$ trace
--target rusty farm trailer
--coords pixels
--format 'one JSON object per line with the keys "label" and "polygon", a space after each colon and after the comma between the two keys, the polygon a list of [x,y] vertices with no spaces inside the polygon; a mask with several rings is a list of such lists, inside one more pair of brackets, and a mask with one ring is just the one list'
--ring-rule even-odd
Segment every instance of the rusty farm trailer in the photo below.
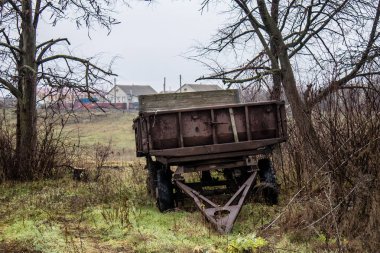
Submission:
{"label": "rusty farm trailer", "polygon": [[[245,199],[253,185],[264,186],[264,196],[272,205],[277,202],[278,190],[272,165],[268,157],[275,145],[285,141],[287,137],[286,119],[284,101],[273,101],[254,103],[239,103],[237,90],[227,91],[200,92],[176,94],[164,94],[141,96],[140,101],[141,109],[138,116],[134,121],[134,126],[136,138],[136,149],[138,157],[146,157],[148,173],[147,183],[150,194],[157,199],[157,205],[161,212],[172,209],[186,195],[194,200],[197,207],[216,228],[221,234],[230,232]],[[230,197],[225,204],[216,204],[213,199],[216,195]],[[200,179],[188,182],[186,174],[196,172]]]}

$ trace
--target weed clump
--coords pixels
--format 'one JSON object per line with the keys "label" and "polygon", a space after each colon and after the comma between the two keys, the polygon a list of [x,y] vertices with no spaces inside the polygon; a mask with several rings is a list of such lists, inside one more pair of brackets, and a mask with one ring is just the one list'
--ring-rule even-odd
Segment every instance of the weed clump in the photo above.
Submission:
{"label": "weed clump", "polygon": [[257,252],[264,247],[268,245],[268,243],[265,239],[261,237],[257,237],[256,234],[251,234],[244,237],[239,237],[231,241],[228,246],[227,251],[229,253],[238,253],[253,252],[251,253]]}

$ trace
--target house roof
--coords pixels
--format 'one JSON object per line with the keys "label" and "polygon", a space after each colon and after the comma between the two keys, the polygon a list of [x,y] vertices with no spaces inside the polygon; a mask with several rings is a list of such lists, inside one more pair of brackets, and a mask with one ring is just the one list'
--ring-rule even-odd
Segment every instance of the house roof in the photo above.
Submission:
{"label": "house roof", "polygon": [[131,94],[134,96],[145,95],[154,94],[158,93],[149,85],[115,85],[119,88],[125,93],[127,94]]}
{"label": "house roof", "polygon": [[[195,91],[206,91],[217,90],[221,90],[223,89],[219,86],[215,84],[185,84],[181,87],[184,88],[186,86],[191,88]],[[178,90],[179,92],[179,89]]]}

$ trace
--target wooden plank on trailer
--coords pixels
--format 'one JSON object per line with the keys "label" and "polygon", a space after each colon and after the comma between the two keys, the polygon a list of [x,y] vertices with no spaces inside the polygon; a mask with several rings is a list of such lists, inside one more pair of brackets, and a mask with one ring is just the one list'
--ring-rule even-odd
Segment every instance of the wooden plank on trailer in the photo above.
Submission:
{"label": "wooden plank on trailer", "polygon": [[172,93],[161,94],[143,95],[139,96],[139,112],[156,111],[160,111],[165,110],[198,107],[219,105],[230,104],[236,104],[240,103],[240,95],[238,89],[233,89],[229,90],[218,90],[210,91],[194,92]]}
{"label": "wooden plank on trailer", "polygon": [[181,112],[178,112],[178,117],[179,133],[179,147],[184,147],[183,135],[182,122],[182,116]]}
{"label": "wooden plank on trailer", "polygon": [[218,143],[217,139],[216,130],[216,125],[214,124],[215,120],[215,114],[213,109],[211,109],[211,124],[212,130],[213,144],[217,144]]}
{"label": "wooden plank on trailer", "polygon": [[235,118],[233,110],[233,108],[229,108],[229,112],[231,121],[231,124],[233,132],[234,140],[235,142],[239,142],[237,131],[236,122],[235,123]]}
{"label": "wooden plank on trailer", "polygon": [[245,113],[246,127],[247,137],[248,141],[252,140],[250,125],[249,111],[248,106],[245,106]]}

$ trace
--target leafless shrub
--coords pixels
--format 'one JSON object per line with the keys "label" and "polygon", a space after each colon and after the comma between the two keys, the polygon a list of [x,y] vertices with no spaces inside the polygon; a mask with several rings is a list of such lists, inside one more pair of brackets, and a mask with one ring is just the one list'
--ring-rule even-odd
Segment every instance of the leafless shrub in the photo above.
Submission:
{"label": "leafless shrub", "polygon": [[380,213],[379,205],[380,201],[380,191],[378,186],[380,179],[378,169],[380,165],[379,153],[380,149],[380,90],[378,85],[371,88],[357,89],[342,89],[329,96],[314,109],[312,116],[314,124],[318,131],[319,139],[330,156],[323,167],[314,167],[310,155],[306,153],[296,130],[291,121],[289,125],[289,142],[284,146],[283,153],[285,171],[278,170],[278,175],[282,182],[286,182],[290,191],[298,193],[292,195],[291,202],[282,220],[284,227],[303,233],[310,231],[323,234],[326,239],[333,238],[337,248],[341,251],[346,250],[348,246],[343,243],[344,238],[360,240],[363,248],[373,252],[379,247],[380,235],[378,228]]}
{"label": "leafless shrub", "polygon": [[97,143],[94,147],[95,157],[95,161],[96,171],[95,180],[99,180],[98,179],[101,175],[101,171],[108,159],[113,152],[111,148],[111,139],[108,144],[109,145],[103,145],[99,143]]}
{"label": "leafless shrub", "polygon": [[325,145],[331,152],[335,151],[336,155],[332,162],[327,175],[327,181],[331,179],[332,197],[332,205],[336,207],[331,217],[335,216],[344,234],[354,237],[360,238],[364,245],[372,251],[379,247],[380,235],[378,228],[380,213],[378,206],[380,202],[380,194],[378,186],[380,179],[378,169],[380,165],[380,159],[379,155],[380,147],[380,103],[379,99],[380,89],[349,90],[339,91],[334,97],[330,97],[328,101],[328,113],[324,113],[321,106],[316,118],[329,138],[325,138]]}
{"label": "leafless shrub", "polygon": [[57,114],[51,110],[47,110],[40,114],[40,122],[38,126],[38,133],[39,133],[37,145],[37,149],[35,161],[35,165],[33,168],[34,178],[50,178],[59,175],[66,168],[71,168],[74,159],[77,153],[76,151],[79,147],[69,141],[67,136],[63,130],[70,116],[71,115]]}
{"label": "leafless shrub", "polygon": [[[40,112],[38,120],[38,133],[36,150],[30,170],[32,174],[32,179],[59,177],[66,173],[65,169],[71,167],[77,152],[78,146],[69,142],[66,135],[63,131],[69,116],[64,114],[59,115],[49,110]],[[0,140],[0,180],[12,179],[16,177],[16,172],[12,169],[16,168],[17,159],[16,148],[16,134],[14,123],[9,122],[7,119],[1,119]]]}
{"label": "leafless shrub", "polygon": [[15,155],[16,157],[15,148],[15,143],[16,139],[15,132],[11,130],[15,127],[4,119],[5,118],[0,118],[0,126],[1,124],[0,133],[0,182],[8,178],[11,178],[12,174],[12,169],[15,165]]}

